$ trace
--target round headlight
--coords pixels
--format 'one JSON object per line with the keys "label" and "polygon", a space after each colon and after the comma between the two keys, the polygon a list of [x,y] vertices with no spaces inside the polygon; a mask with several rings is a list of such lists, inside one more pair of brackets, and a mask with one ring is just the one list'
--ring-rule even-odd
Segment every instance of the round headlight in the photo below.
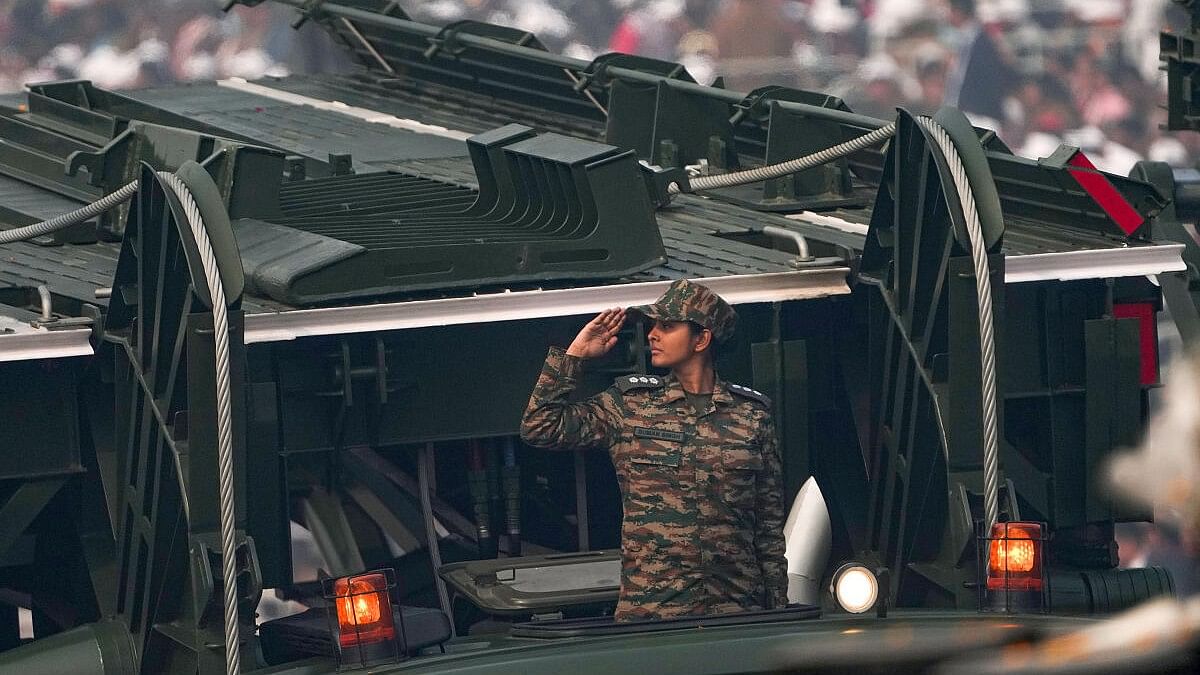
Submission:
{"label": "round headlight", "polygon": [[878,596],[879,586],[878,581],[873,573],[864,565],[857,563],[847,563],[837,570],[833,578],[831,586],[831,590],[840,607],[848,612],[856,614],[866,612],[874,605]]}

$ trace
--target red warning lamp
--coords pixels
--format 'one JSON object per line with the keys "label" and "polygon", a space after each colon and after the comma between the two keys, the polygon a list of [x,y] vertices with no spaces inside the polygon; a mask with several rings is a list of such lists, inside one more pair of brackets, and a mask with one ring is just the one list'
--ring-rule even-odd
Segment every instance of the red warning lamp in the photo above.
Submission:
{"label": "red warning lamp", "polygon": [[1049,589],[1047,571],[1045,526],[1035,522],[1000,522],[993,525],[986,535],[981,534],[977,548],[980,580],[978,586],[981,611],[1024,612],[1045,611],[1048,606]]}
{"label": "red warning lamp", "polygon": [[1042,527],[1040,523],[1010,522],[994,524],[988,543],[987,570],[987,590],[992,591],[1040,591],[1043,586],[1043,570]]}
{"label": "red warning lamp", "polygon": [[381,573],[372,573],[360,576],[337,579],[334,585],[334,591],[339,633],[339,640],[343,647],[395,638],[395,631],[385,575]]}
{"label": "red warning lamp", "polygon": [[391,599],[391,589],[395,587],[394,572],[388,569],[351,576],[326,580],[324,584],[326,598],[331,604],[330,619],[331,627],[336,633],[340,667],[364,666],[397,660],[399,655],[395,615]]}

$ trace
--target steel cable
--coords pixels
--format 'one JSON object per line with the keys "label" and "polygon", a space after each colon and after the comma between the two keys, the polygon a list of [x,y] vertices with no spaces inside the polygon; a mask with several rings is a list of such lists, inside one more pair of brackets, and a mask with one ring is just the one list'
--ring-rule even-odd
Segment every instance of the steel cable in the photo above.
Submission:
{"label": "steel cable", "polygon": [[240,671],[240,641],[237,602],[235,551],[235,507],[228,322],[226,299],[215,255],[197,205],[185,183],[175,174],[161,171],[156,174],[168,185],[182,204],[186,219],[197,244],[212,302],[216,368],[216,386],[218,449],[218,475],[225,632],[226,671],[228,675],[238,675]]}
{"label": "steel cable", "polygon": [[82,223],[115,207],[129,200],[137,191],[138,181],[132,181],[106,196],[77,210],[51,218],[45,221],[18,228],[0,231],[0,245],[22,241],[41,236]]}
{"label": "steel cable", "polygon": [[995,352],[990,272],[979,214],[965,167],[948,133],[931,118],[919,117],[915,120],[931,135],[949,166],[966,223],[974,269],[978,302],[981,361],[983,429],[984,433],[984,492],[985,532],[989,533],[998,519],[999,470],[996,391]]}
{"label": "steel cable", "polygon": [[[688,193],[743,185],[780,177],[819,166],[831,162],[887,140],[896,134],[896,126],[894,122],[862,136],[809,155],[780,163],[737,172],[692,178],[689,182]],[[684,190],[676,183],[672,183],[668,189],[669,194],[680,194]]]}

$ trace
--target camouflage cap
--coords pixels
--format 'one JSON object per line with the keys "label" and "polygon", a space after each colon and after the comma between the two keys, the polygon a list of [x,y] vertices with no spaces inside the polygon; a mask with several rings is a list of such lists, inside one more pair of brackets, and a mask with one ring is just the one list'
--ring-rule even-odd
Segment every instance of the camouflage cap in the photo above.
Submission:
{"label": "camouflage cap", "polygon": [[706,287],[681,278],[673,283],[654,304],[630,307],[627,311],[640,313],[651,319],[669,321],[690,321],[710,330],[717,341],[722,342],[729,338],[734,332],[737,320],[737,315],[734,309],[718,295]]}

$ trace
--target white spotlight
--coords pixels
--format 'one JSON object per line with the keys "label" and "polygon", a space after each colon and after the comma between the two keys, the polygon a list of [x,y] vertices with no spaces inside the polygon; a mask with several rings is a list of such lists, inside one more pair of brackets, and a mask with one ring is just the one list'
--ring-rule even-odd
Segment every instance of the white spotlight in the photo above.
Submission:
{"label": "white spotlight", "polygon": [[879,587],[878,581],[873,573],[862,564],[852,562],[844,565],[833,576],[831,590],[838,603],[845,611],[856,614],[865,612],[873,607],[878,597]]}

